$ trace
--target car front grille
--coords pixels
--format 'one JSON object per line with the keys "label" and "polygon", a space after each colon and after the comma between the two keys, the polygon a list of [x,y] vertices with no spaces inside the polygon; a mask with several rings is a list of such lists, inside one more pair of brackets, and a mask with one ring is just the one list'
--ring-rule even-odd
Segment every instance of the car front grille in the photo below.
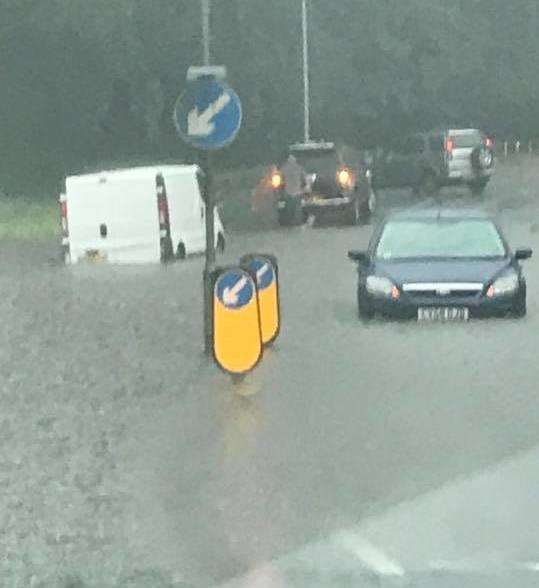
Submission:
{"label": "car front grille", "polygon": [[483,283],[469,283],[459,282],[443,283],[407,283],[403,284],[403,290],[408,296],[413,297],[442,299],[447,298],[468,298],[476,296],[483,291]]}

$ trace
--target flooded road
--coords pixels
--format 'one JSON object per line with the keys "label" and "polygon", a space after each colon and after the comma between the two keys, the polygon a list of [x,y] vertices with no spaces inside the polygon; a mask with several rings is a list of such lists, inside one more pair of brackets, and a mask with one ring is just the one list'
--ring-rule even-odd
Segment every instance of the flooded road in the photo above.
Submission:
{"label": "flooded road", "polygon": [[[364,325],[356,319],[354,266],[346,258],[347,249],[366,247],[372,228],[309,227],[232,235],[223,262],[232,262],[247,252],[272,252],[280,262],[282,334],[254,373],[236,385],[202,356],[201,258],[162,268],[61,267],[50,262],[53,252],[6,246],[3,253],[0,366],[2,396],[0,476],[0,510],[2,517],[0,577],[15,586],[60,585],[76,577],[83,586],[213,586],[255,566],[456,479],[464,478],[539,444],[536,343],[539,324],[539,272],[535,258],[525,265],[528,287],[528,316],[522,320],[493,320],[450,325],[380,322]],[[524,169],[502,168],[485,195],[485,206],[499,215],[511,245],[539,248],[537,174],[531,165]],[[414,204],[406,193],[384,196],[385,208]],[[456,207],[474,202],[463,193],[453,200]]]}

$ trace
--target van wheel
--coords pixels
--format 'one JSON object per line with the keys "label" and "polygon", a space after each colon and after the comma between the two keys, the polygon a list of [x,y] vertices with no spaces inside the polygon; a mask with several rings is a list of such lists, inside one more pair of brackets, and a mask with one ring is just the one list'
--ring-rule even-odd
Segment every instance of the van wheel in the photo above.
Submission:
{"label": "van wheel", "polygon": [[186,252],[185,247],[183,243],[179,243],[177,248],[176,257],[179,260],[184,260],[186,257]]}
{"label": "van wheel", "polygon": [[225,240],[224,236],[220,233],[219,233],[217,241],[216,248],[217,252],[221,254],[224,253],[225,249]]}

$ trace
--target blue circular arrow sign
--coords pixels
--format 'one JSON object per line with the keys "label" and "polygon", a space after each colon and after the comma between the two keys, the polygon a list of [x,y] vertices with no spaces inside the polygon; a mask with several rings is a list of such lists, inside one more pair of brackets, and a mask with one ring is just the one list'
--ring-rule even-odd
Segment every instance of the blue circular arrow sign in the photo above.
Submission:
{"label": "blue circular arrow sign", "polygon": [[215,285],[215,294],[223,305],[229,309],[239,309],[250,303],[255,293],[253,280],[245,271],[233,269],[223,273],[218,279]]}
{"label": "blue circular arrow sign", "polygon": [[252,259],[249,263],[248,267],[251,272],[256,275],[258,290],[264,290],[270,286],[271,286],[275,279],[275,274],[272,263],[266,259],[257,257]]}
{"label": "blue circular arrow sign", "polygon": [[190,83],[186,91],[179,97],[174,110],[174,121],[178,132],[184,141],[199,149],[206,150],[219,150],[232,142],[240,129],[242,118],[242,112],[241,103],[238,96],[227,84],[211,79],[200,79]]}

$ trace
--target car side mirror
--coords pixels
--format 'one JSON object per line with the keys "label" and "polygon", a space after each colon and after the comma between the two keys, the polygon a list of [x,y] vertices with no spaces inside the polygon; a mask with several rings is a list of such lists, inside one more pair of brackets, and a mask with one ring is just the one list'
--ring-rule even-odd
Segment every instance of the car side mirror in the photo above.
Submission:
{"label": "car side mirror", "polygon": [[515,253],[515,259],[518,260],[526,260],[531,258],[533,253],[532,249],[530,248],[520,248],[522,249],[517,249]]}
{"label": "car side mirror", "polygon": [[367,252],[363,251],[355,250],[349,250],[348,255],[349,259],[358,263],[364,263],[368,260],[368,256]]}

